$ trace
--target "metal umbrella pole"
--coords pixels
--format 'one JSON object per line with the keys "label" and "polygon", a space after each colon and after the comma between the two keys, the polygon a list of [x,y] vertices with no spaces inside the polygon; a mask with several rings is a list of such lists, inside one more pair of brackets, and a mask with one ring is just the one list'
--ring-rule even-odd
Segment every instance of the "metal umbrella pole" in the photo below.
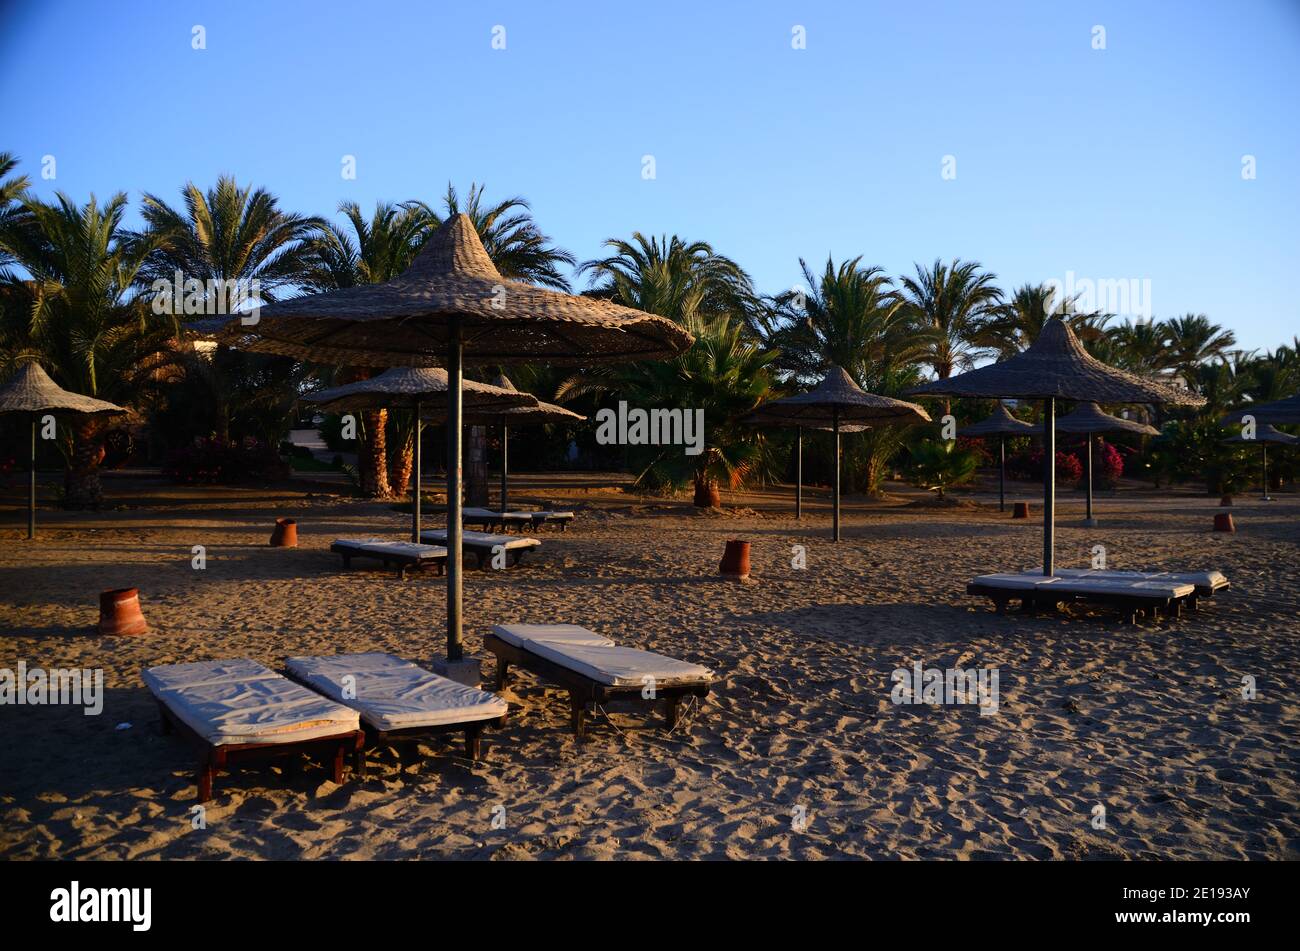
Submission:
{"label": "metal umbrella pole", "polygon": [[841,536],[840,527],[840,447],[839,410],[836,406],[833,410],[834,449],[833,519],[833,541],[838,542]]}
{"label": "metal umbrella pole", "polygon": [[503,514],[507,511],[508,477],[508,451],[509,425],[503,422],[501,432],[502,442],[500,496],[500,507]]}
{"label": "metal umbrella pole", "polygon": [[1049,577],[1054,574],[1054,514],[1055,492],[1055,409],[1054,398],[1048,396],[1044,401],[1043,435],[1044,443],[1044,517],[1043,574]]}
{"label": "metal umbrella pole", "polygon": [[412,543],[420,544],[421,524],[422,488],[421,473],[422,465],[421,452],[422,434],[421,403],[418,397],[414,402],[413,463],[414,471],[412,509]]}
{"label": "metal umbrella pole", "polygon": [[450,320],[447,360],[448,388],[447,449],[447,650],[450,663],[463,660],[462,629],[462,502],[461,498],[462,474],[463,368],[462,364],[463,350],[462,322],[458,316]]}
{"label": "metal umbrella pole", "polygon": [[795,497],[796,507],[795,516],[796,520],[801,519],[802,509],[802,425],[796,428],[796,493]]}

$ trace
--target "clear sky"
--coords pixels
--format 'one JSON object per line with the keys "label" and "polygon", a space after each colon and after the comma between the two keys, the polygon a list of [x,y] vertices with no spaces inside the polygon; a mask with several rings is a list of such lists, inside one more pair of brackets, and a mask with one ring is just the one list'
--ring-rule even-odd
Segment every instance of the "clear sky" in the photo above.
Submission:
{"label": "clear sky", "polygon": [[[705,240],[749,270],[764,293],[787,289],[799,281],[798,261],[858,256],[895,274],[938,256],[978,259],[1008,287],[1055,278],[1149,280],[1155,317],[1200,311],[1234,330],[1245,347],[1274,347],[1300,330],[1300,0],[937,2],[462,2],[175,0],[119,3],[0,0],[0,149],[18,153],[39,194],[150,191],[175,199],[187,178],[207,188],[222,171],[271,189],[291,211],[333,215],[339,201],[438,199],[448,183],[486,182],[489,197],[525,196],[545,232],[584,261],[600,254],[602,240],[639,230]],[[343,155],[356,156],[356,180],[341,177]],[[41,180],[41,158],[56,159],[56,180]],[[195,24],[206,29],[206,50],[191,48]],[[493,28],[504,26],[505,50],[493,50]],[[792,49],[794,27],[805,29],[806,49]],[[645,155],[654,155],[655,178],[642,178]],[[1254,156],[1256,178],[1242,179],[1246,155]],[[942,177],[945,155],[955,158],[955,179]],[[1105,49],[1094,49],[1096,26],[1105,27]]]}

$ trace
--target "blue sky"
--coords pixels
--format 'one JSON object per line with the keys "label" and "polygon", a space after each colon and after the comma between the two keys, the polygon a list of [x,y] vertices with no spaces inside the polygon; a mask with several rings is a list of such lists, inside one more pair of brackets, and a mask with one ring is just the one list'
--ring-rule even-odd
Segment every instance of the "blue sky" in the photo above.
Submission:
{"label": "blue sky", "polygon": [[[487,183],[488,196],[524,195],[546,233],[583,260],[598,256],[604,239],[638,230],[706,240],[742,264],[766,293],[798,283],[798,261],[858,256],[895,274],[939,256],[980,260],[1007,287],[1054,278],[1151,280],[1151,307],[1157,318],[1203,311],[1252,348],[1275,347],[1300,331],[1300,94],[1300,1],[1119,2],[655,3],[229,2],[0,2],[0,87],[6,91],[0,149],[19,153],[38,193],[153,192],[175,199],[187,178],[206,187],[223,171],[268,188],[291,210],[332,215],[339,201],[437,199],[448,184]],[[39,178],[44,155],[57,159],[57,180]],[[342,156],[356,155],[357,179],[341,178]],[[195,23],[206,27],[206,50],[190,48]],[[1257,178],[1242,180],[1243,155],[1255,156]],[[806,50],[791,49],[793,27],[806,29]],[[642,156],[655,156],[655,180],[642,178]],[[956,179],[940,175],[945,155],[956,157]],[[1105,27],[1105,50],[1093,50],[1093,27]],[[505,26],[505,50],[491,48],[496,25]]]}

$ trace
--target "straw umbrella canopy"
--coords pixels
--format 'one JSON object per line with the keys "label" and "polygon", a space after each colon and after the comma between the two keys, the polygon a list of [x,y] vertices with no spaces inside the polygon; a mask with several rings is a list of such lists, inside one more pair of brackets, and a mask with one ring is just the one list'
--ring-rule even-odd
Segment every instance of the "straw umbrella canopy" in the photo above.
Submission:
{"label": "straw umbrella canopy", "polygon": [[1044,547],[1043,570],[1046,576],[1054,575],[1055,431],[1055,400],[1191,405],[1204,404],[1202,397],[1110,367],[1088,354],[1064,319],[1056,317],[1048,320],[1032,346],[998,363],[985,366],[958,375],[924,384],[909,391],[913,395],[992,398],[1038,399],[1043,401],[1044,481]]}
{"label": "straw umbrella canopy", "polygon": [[1024,436],[1033,433],[1035,428],[1032,424],[1021,420],[1011,414],[1003,402],[999,400],[993,414],[958,431],[958,435],[970,438],[982,438],[997,435],[999,444],[999,511],[1005,511],[1005,440],[1007,436]]}
{"label": "straw umbrella canopy", "polygon": [[749,418],[798,426],[811,425],[820,429],[829,424],[834,437],[833,496],[833,541],[840,541],[840,437],[842,423],[857,423],[865,426],[930,422],[930,417],[922,407],[912,403],[863,391],[842,367],[832,365],[827,375],[817,387],[808,392],[778,399],[764,404],[751,413]]}
{"label": "straw umbrella canopy", "polygon": [[1240,423],[1245,416],[1250,416],[1258,422],[1276,425],[1300,424],[1300,393],[1288,397],[1264,403],[1248,405],[1227,415],[1223,420],[1224,424]]}
{"label": "straw umbrella canopy", "polygon": [[[507,511],[508,489],[508,452],[509,430],[511,425],[539,425],[562,422],[585,421],[586,417],[558,405],[540,401],[530,395],[536,405],[500,409],[496,408],[472,409],[467,407],[465,417],[468,423],[480,425],[499,425],[501,432],[501,462],[500,509],[503,513]],[[518,393],[516,387],[503,373],[493,380],[493,386],[507,392]]]}
{"label": "straw umbrella canopy", "polygon": [[[422,478],[421,451],[423,422],[427,419],[440,419],[445,416],[448,385],[448,372],[439,368],[395,367],[368,379],[315,392],[303,398],[305,402],[314,403],[329,412],[356,411],[379,409],[403,409],[412,411],[415,419],[412,514],[412,542],[419,543],[421,525]],[[471,381],[463,381],[465,410],[495,408],[524,408],[538,403],[531,395]]]}
{"label": "straw umbrella canopy", "polygon": [[1124,432],[1145,435],[1159,435],[1159,430],[1147,424],[1110,415],[1103,412],[1095,402],[1085,402],[1078,405],[1073,412],[1056,420],[1056,429],[1061,432],[1085,434],[1087,442],[1085,461],[1086,499],[1086,511],[1085,526],[1093,527],[1098,523],[1093,515],[1093,472],[1092,447],[1094,434],[1108,432]]}
{"label": "straw umbrella canopy", "polygon": [[1272,501],[1268,489],[1267,448],[1270,443],[1281,445],[1292,445],[1300,442],[1300,438],[1277,430],[1272,424],[1265,423],[1257,426],[1252,437],[1248,437],[1240,432],[1222,441],[1228,444],[1247,444],[1259,443],[1261,450],[1262,480],[1263,490],[1262,501]]}
{"label": "straw umbrella canopy", "polygon": [[[833,427],[822,425],[805,425],[797,422],[793,423],[787,419],[780,417],[765,418],[761,408],[746,415],[739,420],[742,424],[754,426],[775,426],[794,427],[796,431],[795,459],[796,463],[795,517],[798,521],[802,516],[802,480],[803,434],[806,428],[824,432],[833,432]],[[849,434],[864,431],[870,427],[863,425],[841,425],[839,429],[841,434]]]}
{"label": "straw umbrella canopy", "polygon": [[262,308],[254,324],[232,319],[222,337],[230,346],[325,362],[369,366],[444,366],[448,372],[448,509],[447,616],[448,664],[462,661],[461,483],[464,365],[528,363],[579,364],[669,358],[689,348],[694,338],[674,322],[595,298],[570,295],[503,278],[484,249],[470,217],[460,213],[439,225],[405,273],[392,280],[276,302]]}
{"label": "straw umbrella canopy", "polygon": [[8,381],[0,387],[0,414],[26,414],[30,416],[31,442],[29,481],[28,539],[35,539],[36,485],[36,458],[38,419],[43,414],[74,414],[105,417],[126,414],[128,410],[114,404],[65,390],[58,386],[34,360],[26,364]]}

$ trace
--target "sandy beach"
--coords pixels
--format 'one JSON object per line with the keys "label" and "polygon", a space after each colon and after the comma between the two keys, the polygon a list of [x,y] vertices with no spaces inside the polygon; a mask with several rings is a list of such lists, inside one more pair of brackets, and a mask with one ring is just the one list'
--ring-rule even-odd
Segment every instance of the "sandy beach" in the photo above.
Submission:
{"label": "sandy beach", "polygon": [[[558,621],[583,624],[622,642],[709,665],[726,678],[674,733],[642,706],[596,713],[584,744],[569,732],[565,696],[522,671],[512,676],[508,725],[485,734],[485,761],[469,763],[454,742],[422,746],[420,758],[372,755],[370,777],[337,786],[315,765],[285,776],[277,765],[221,775],[202,830],[190,827],[195,753],[176,736],[163,736],[139,671],[153,664],[248,656],[276,668],[288,654],[386,650],[424,664],[444,646],[445,581],[432,575],[401,582],[385,571],[344,570],[327,546],[339,535],[402,534],[408,518],[390,507],[299,488],[194,490],[113,477],[105,483],[113,510],[79,514],[43,511],[39,539],[24,542],[17,507],[6,505],[0,529],[0,666],[104,668],[104,712],[86,717],[79,707],[0,707],[0,854],[5,858],[779,858],[1300,859],[1300,658],[1299,499],[1237,501],[1233,536],[1209,531],[1217,499],[1138,489],[1099,500],[1102,528],[1080,529],[1081,497],[1064,492],[1058,507],[1057,564],[1084,567],[1094,544],[1105,544],[1111,568],[1221,569],[1234,587],[1182,619],[1126,626],[1117,615],[1078,609],[1052,616],[1001,616],[963,591],[968,576],[1037,564],[1042,523],[1012,521],[989,504],[941,510],[907,505],[918,494],[892,482],[886,501],[847,500],[844,542],[831,545],[824,492],[796,524],[782,490],[726,497],[726,510],[697,512],[687,503],[557,485],[530,491],[526,475],[514,501],[558,500],[579,512],[569,533],[543,532],[543,548],[518,568],[466,573],[466,645],[476,654],[492,623]],[[1001,697],[996,716],[969,706],[896,705],[891,699],[891,671],[913,665],[998,669]],[[138,586],[151,633],[109,640],[94,633],[99,590]],[[716,568],[727,538],[753,542],[752,583],[720,581]],[[275,515],[299,519],[299,549],[271,549],[265,544]],[[193,545],[206,546],[207,569],[191,568]],[[806,546],[807,569],[791,568],[794,545]],[[1256,699],[1242,698],[1242,677],[1256,678]],[[1014,492],[1040,512],[1032,485]],[[1106,828],[1092,827],[1096,805],[1105,806]]]}

